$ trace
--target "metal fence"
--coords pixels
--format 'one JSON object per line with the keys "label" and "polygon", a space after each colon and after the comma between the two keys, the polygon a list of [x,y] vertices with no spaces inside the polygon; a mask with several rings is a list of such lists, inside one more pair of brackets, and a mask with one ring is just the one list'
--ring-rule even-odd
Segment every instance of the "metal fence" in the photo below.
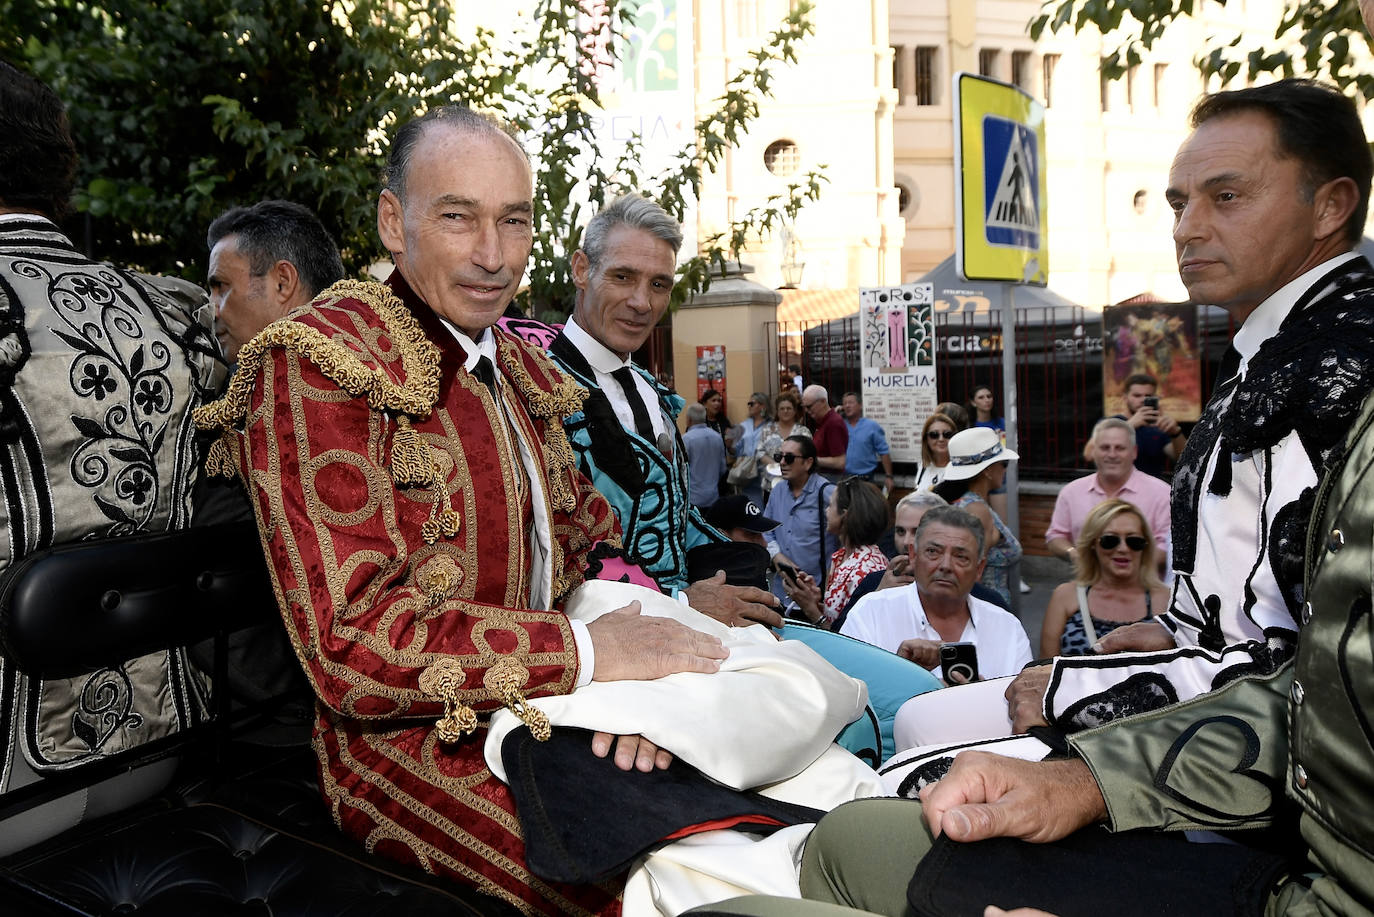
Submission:
{"label": "metal fence", "polygon": [[[1018,446],[1021,480],[1056,482],[1072,480],[1091,468],[1080,455],[1094,423],[1103,416],[1103,357],[1102,312],[1075,306],[1017,308],[1016,313],[1016,375],[1018,414]],[[800,365],[805,382],[825,385],[835,402],[844,391],[860,389],[859,321],[857,315],[825,322],[773,322],[771,361],[779,370],[770,383],[772,396],[790,379],[789,365]],[[998,413],[1002,412],[1003,372],[1000,309],[981,312],[948,312],[935,314],[938,400],[964,403],[977,385],[989,385],[998,395]],[[1197,344],[1201,392],[1210,393],[1218,363],[1234,330],[1227,313],[1213,307],[1199,307]]]}

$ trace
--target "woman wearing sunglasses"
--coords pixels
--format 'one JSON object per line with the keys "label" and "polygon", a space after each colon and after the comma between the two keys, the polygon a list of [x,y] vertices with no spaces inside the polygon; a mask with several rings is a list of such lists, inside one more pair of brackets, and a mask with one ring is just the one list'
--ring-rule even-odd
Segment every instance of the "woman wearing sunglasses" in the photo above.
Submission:
{"label": "woman wearing sunglasses", "polygon": [[914,491],[928,490],[940,482],[949,463],[949,441],[959,429],[954,420],[946,414],[934,413],[928,417],[923,427],[921,439],[921,465],[916,474],[913,486]]}
{"label": "woman wearing sunglasses", "polygon": [[1056,588],[1046,609],[1040,641],[1040,657],[1086,655],[1098,640],[1118,627],[1152,618],[1155,611],[1168,608],[1169,592],[1156,576],[1156,546],[1148,523],[1135,504],[1111,498],[1098,505],[1087,515],[1074,552],[1075,580]]}
{"label": "woman wearing sunglasses", "polygon": [[762,493],[766,497],[782,472],[775,455],[780,453],[783,441],[794,435],[810,437],[811,433],[800,421],[801,412],[800,399],[796,392],[786,391],[778,395],[775,403],[776,419],[768,421],[761,427],[756,438],[756,457],[760,469],[767,469],[772,462],[777,469],[777,473],[765,473],[762,478]]}

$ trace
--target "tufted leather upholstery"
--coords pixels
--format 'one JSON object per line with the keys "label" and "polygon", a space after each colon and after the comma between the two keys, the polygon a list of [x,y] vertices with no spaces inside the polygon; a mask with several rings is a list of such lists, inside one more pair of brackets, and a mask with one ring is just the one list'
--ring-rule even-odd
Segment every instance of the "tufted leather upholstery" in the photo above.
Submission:
{"label": "tufted leather upholstery", "polygon": [[[0,860],[0,913],[7,915],[260,915],[314,917],[441,914],[510,917],[516,909],[478,892],[372,856],[337,832],[321,799],[304,721],[246,724],[227,710],[228,692],[217,692],[216,717],[205,728],[179,733],[138,754],[119,756],[97,766],[46,779],[56,793],[69,792],[73,781],[97,780],[179,756],[181,769],[169,788],[147,801],[131,800],[112,815],[86,822]],[[0,653],[33,675],[83,671],[169,644],[216,638],[216,684],[229,686],[223,648],[227,632],[276,617],[261,558],[251,531],[230,525],[115,541],[69,544],[31,557],[0,579]],[[21,811],[37,785],[0,795],[0,814],[42,817],[41,810]]]}
{"label": "tufted leather upholstery", "polygon": [[193,777],[161,797],[132,811],[67,832],[49,842],[0,862],[0,896],[6,913],[25,914],[24,902],[58,902],[71,910],[52,913],[164,915],[256,914],[331,917],[338,915],[509,915],[517,912],[494,899],[371,856],[335,831],[316,790],[312,755],[298,747],[220,785],[199,776],[199,767],[189,767]]}

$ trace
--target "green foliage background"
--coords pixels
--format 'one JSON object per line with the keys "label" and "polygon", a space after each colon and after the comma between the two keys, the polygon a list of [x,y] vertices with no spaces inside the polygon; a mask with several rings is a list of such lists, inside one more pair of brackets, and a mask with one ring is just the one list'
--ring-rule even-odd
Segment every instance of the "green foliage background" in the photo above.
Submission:
{"label": "green foliage background", "polygon": [[[1374,98],[1374,75],[1356,61],[1354,47],[1369,47],[1370,39],[1363,26],[1356,0],[1286,0],[1281,20],[1275,31],[1271,48],[1247,47],[1240,35],[1222,39],[1216,46],[1200,49],[1195,60],[1205,75],[1218,74],[1225,82],[1240,77],[1250,80],[1264,73],[1281,77],[1304,76],[1326,80],[1364,99]],[[1118,77],[1140,60],[1173,21],[1200,13],[1206,0],[1044,0],[1040,14],[1031,22],[1031,35],[1037,39],[1045,29],[1055,32],[1068,27],[1077,32],[1090,24],[1112,40],[1102,66],[1109,77]],[[1211,0],[1218,5],[1227,6],[1227,0]]]}
{"label": "green foliage background", "polygon": [[[598,48],[617,48],[636,1],[608,2],[605,16],[589,28],[576,0],[541,0],[523,38],[499,43],[486,30],[464,41],[454,35],[449,4],[408,0],[191,0],[74,2],[70,0],[0,0],[0,54],[47,81],[67,104],[82,159],[70,232],[98,258],[202,281],[206,265],[205,229],[227,207],[277,196],[315,208],[341,244],[347,268],[356,273],[384,256],[375,234],[375,203],[386,138],[395,126],[437,104],[459,102],[495,112],[518,128],[536,162],[536,232],[524,303],[540,315],[566,313],[573,302],[566,257],[578,246],[581,225],[602,203],[624,190],[643,190],[681,218],[708,175],[757,114],[775,67],[795,60],[796,48],[812,30],[809,3],[799,3],[697,126],[697,147],[682,151],[670,168],[642,173],[634,149],[613,163],[591,154],[599,98],[592,59]],[[724,235],[705,241],[701,256],[682,266],[674,304],[708,283],[710,262],[726,260],[750,238],[777,228],[819,195],[823,176],[809,172],[787,190],[756,207]]]}

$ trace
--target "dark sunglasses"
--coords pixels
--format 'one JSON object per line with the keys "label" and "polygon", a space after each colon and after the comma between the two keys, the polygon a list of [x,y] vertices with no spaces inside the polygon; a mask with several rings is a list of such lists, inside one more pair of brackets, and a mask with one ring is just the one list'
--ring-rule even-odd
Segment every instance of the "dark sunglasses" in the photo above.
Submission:
{"label": "dark sunglasses", "polygon": [[789,454],[780,451],[773,454],[773,459],[781,464],[790,464],[801,456],[794,453]]}
{"label": "dark sunglasses", "polygon": [[[1101,535],[1097,542],[1102,549],[1110,551],[1116,549],[1122,541],[1121,536],[1109,533]],[[1128,549],[1134,552],[1140,552],[1144,550],[1148,543],[1145,537],[1138,535],[1127,535],[1124,540]]]}
{"label": "dark sunglasses", "polygon": [[933,441],[941,439],[950,439],[956,434],[952,431],[940,431],[932,430],[927,432],[926,438]]}

